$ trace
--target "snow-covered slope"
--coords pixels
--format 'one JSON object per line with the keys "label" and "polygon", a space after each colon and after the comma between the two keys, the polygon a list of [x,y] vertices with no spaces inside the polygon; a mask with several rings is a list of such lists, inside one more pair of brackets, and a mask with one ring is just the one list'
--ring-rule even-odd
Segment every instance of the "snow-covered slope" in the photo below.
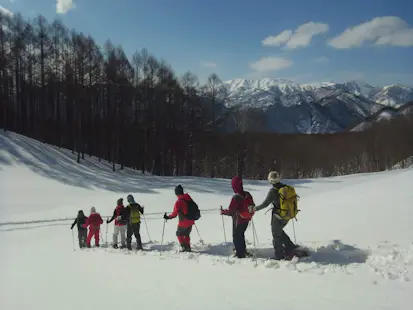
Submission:
{"label": "snow-covered slope", "polygon": [[[59,149],[10,132],[0,134],[1,151],[0,156],[1,195],[0,230],[1,261],[0,294],[2,309],[31,309],[35,310],[74,309],[177,309],[181,310],[206,309],[319,309],[364,309],[410,309],[413,305],[411,294],[413,290],[413,234],[411,226],[413,215],[411,186],[413,179],[413,169],[330,178],[282,181],[295,185],[301,198],[299,221],[294,223],[297,241],[312,250],[312,256],[301,261],[278,262],[266,260],[273,255],[268,213],[261,211],[254,216],[254,223],[257,233],[256,253],[251,226],[246,232],[247,246],[258,258],[239,260],[231,257],[231,222],[229,218],[221,218],[218,211],[220,205],[227,206],[233,194],[228,180],[220,179],[161,177],[146,175],[129,170],[112,172],[109,164],[87,157],[78,165],[70,151]],[[92,205],[105,217],[112,213],[117,199],[131,193],[146,208],[141,230],[142,240],[147,251],[141,252],[117,250],[105,247],[80,251],[77,246],[76,231],[72,240],[70,225],[78,210],[82,209],[88,214]],[[180,182],[204,211],[192,234],[194,253],[176,254],[176,220],[169,221],[165,226],[162,253],[163,212],[171,212],[175,199],[173,188]],[[269,188],[268,182],[244,180],[245,189],[251,192],[256,203],[262,203]],[[113,224],[102,226],[102,244],[110,243]],[[290,222],[286,230],[294,241],[293,227]],[[224,243],[223,219],[224,225],[228,243]]]}
{"label": "snow-covered slope", "polygon": [[[255,80],[235,79],[223,83],[226,91],[221,99],[225,102],[225,107],[233,109],[242,109],[249,108],[262,110],[266,118],[265,130],[283,133],[325,133],[341,131],[364,120],[386,106],[400,107],[413,98],[413,88],[397,85],[391,85],[383,87],[374,87],[367,84],[353,81],[345,83],[337,83],[329,82],[314,84],[297,84],[291,81],[279,79],[274,80],[270,79]],[[227,127],[235,127],[230,125]]]}

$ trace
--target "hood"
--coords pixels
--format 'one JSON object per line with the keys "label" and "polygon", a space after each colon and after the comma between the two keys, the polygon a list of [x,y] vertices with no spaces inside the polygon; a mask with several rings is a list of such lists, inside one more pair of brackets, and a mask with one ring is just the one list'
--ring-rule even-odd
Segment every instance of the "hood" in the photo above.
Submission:
{"label": "hood", "polygon": [[92,214],[96,213],[96,208],[94,207],[92,207],[90,213]]}
{"label": "hood", "polygon": [[182,195],[178,195],[178,199],[183,199],[187,201],[193,200],[192,199],[189,194],[186,193]]}
{"label": "hood", "polygon": [[235,194],[236,193],[243,193],[243,183],[241,177],[237,176],[235,176],[232,180],[231,182],[232,188]]}

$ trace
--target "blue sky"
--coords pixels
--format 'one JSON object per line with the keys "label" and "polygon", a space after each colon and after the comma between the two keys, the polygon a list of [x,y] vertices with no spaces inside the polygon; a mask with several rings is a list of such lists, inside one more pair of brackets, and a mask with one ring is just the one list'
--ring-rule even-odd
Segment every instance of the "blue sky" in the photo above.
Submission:
{"label": "blue sky", "polygon": [[286,78],[301,83],[327,81],[361,80],[374,85],[398,83],[413,86],[413,0],[348,0],[344,1],[296,0],[285,1],[267,0],[245,1],[222,0],[62,0],[58,9],[55,0],[0,0],[1,7],[15,13],[19,12],[30,18],[42,13],[49,21],[60,17],[66,26],[91,35],[101,44],[109,37],[113,43],[122,45],[129,56],[136,50],[145,47],[154,55],[167,61],[179,75],[188,70],[197,74],[203,83],[211,72],[217,73],[224,80],[242,78]]}

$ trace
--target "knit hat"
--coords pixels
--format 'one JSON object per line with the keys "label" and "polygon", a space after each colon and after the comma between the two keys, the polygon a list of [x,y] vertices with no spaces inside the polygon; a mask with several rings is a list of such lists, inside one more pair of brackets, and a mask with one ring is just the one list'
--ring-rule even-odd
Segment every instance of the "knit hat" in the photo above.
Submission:
{"label": "knit hat", "polygon": [[280,182],[280,178],[278,172],[276,171],[271,171],[268,176],[268,180],[271,184],[275,184]]}
{"label": "knit hat", "polygon": [[130,194],[127,196],[127,201],[132,204],[133,203],[135,203],[134,197]]}
{"label": "knit hat", "polygon": [[180,185],[179,185],[175,187],[175,195],[183,195],[184,193],[183,187]]}

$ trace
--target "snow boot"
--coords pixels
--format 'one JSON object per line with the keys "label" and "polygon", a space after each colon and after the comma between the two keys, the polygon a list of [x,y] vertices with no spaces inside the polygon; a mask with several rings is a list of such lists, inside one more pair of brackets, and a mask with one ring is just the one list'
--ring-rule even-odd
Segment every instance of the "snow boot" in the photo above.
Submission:
{"label": "snow boot", "polygon": [[118,249],[118,246],[119,245],[115,244],[112,246],[114,249]]}

